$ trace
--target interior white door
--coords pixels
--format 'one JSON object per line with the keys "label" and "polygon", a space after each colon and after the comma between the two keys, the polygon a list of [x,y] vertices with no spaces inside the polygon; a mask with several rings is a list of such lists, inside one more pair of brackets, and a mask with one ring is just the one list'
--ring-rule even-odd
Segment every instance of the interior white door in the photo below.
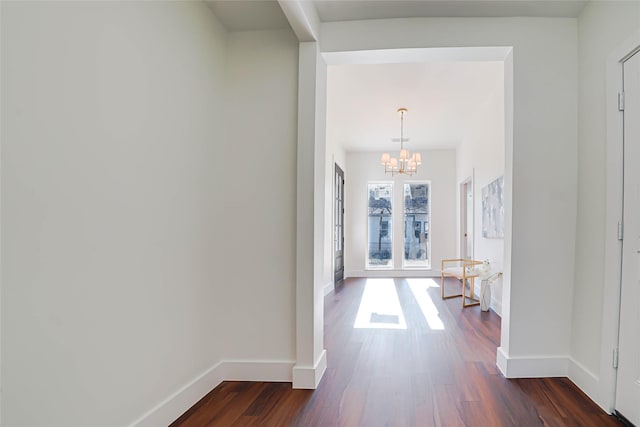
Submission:
{"label": "interior white door", "polygon": [[461,247],[460,254],[461,258],[472,259],[473,257],[473,201],[472,182],[470,178],[460,184],[460,225]]}
{"label": "interior white door", "polygon": [[467,211],[466,216],[467,223],[466,228],[467,231],[466,236],[467,254],[466,258],[473,259],[474,255],[474,247],[473,243],[474,235],[474,211],[473,188],[473,184],[471,180],[466,183],[466,207]]}
{"label": "interior white door", "polygon": [[624,118],[624,204],[623,215],[624,233],[622,263],[622,277],[618,371],[617,373],[616,410],[635,425],[640,425],[640,251],[640,53],[637,53],[623,63],[623,81],[625,97]]}

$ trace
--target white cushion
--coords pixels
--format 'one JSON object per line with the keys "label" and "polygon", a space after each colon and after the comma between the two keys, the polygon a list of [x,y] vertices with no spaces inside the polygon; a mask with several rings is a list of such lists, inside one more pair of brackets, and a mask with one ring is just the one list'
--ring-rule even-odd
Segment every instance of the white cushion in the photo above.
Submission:
{"label": "white cushion", "polygon": [[[445,268],[442,272],[446,275],[450,275],[458,277],[462,277],[463,275],[463,267],[451,267],[449,268]],[[479,271],[478,271],[472,267],[470,268],[472,268],[471,272],[467,271],[466,277],[475,277],[479,275]]]}

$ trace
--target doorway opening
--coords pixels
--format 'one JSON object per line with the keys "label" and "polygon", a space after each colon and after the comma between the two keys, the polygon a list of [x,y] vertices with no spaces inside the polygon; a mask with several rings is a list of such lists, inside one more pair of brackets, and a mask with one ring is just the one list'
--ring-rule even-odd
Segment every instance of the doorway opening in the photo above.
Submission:
{"label": "doorway opening", "polygon": [[474,251],[473,252],[474,232],[474,209],[473,186],[473,182],[471,177],[468,178],[460,184],[460,254],[462,259],[473,259]]}
{"label": "doorway opening", "polygon": [[[371,129],[382,121],[379,115],[371,114],[371,108],[380,110],[385,115],[398,108],[400,101],[368,101],[367,108],[359,109],[348,103],[341,103],[347,111],[335,107],[332,90],[349,89],[332,85],[330,78],[335,66],[428,65],[450,62],[474,64],[492,61],[504,74],[498,99],[502,106],[504,123],[501,129],[505,153],[511,153],[513,142],[512,127],[513,113],[513,63],[511,47],[386,49],[382,50],[339,52],[319,52],[316,45],[310,45],[301,51],[305,55],[304,68],[315,75],[315,98],[310,98],[310,111],[315,111],[315,167],[311,170],[306,169],[309,165],[302,162],[303,175],[314,178],[314,250],[314,302],[298,300],[298,337],[312,335],[313,362],[304,366],[321,366],[324,330],[321,319],[327,287],[334,279],[335,269],[328,267],[335,262],[333,237],[334,227],[333,196],[334,158],[348,178],[344,190],[344,196],[348,202],[344,212],[343,234],[344,238],[344,278],[359,277],[438,277],[440,260],[450,255],[458,255],[459,187],[460,177],[455,174],[461,169],[465,176],[470,175],[471,162],[467,162],[460,169],[456,163],[455,148],[435,145],[430,149],[432,165],[426,164],[423,156],[423,170],[433,172],[439,169],[451,174],[444,182],[420,175],[413,179],[430,181],[433,201],[445,201],[429,212],[428,233],[430,248],[431,269],[418,269],[404,270],[402,256],[395,257],[392,269],[366,271],[365,267],[367,252],[367,222],[363,221],[367,211],[367,182],[393,180],[397,188],[404,188],[405,177],[387,177],[380,164],[380,152],[389,150],[390,139],[397,136],[396,114],[392,114],[390,128],[366,139],[370,150],[351,149],[343,145],[357,138],[347,132],[336,132],[329,124],[335,121],[360,125],[359,129]],[[510,224],[511,206],[511,157],[496,156],[504,162],[506,224]],[[406,233],[403,209],[396,209],[389,224],[398,229],[388,231],[400,237]],[[416,115],[438,122],[437,113],[442,109],[437,97],[432,93],[433,111]],[[510,261],[510,229],[505,229],[505,265]],[[404,253],[404,239],[394,239],[393,253],[400,254]],[[297,286],[300,296],[308,293],[307,283],[300,281]],[[302,314],[313,311],[313,329]],[[299,346],[300,358],[306,360],[308,351]],[[301,131],[311,135],[312,127],[303,127]],[[476,81],[476,74],[461,81]],[[443,206],[449,209],[449,213],[437,212]],[[467,159],[473,159],[475,153],[467,152]],[[398,191],[393,193],[400,199],[404,192]],[[508,300],[502,314],[508,315]],[[299,268],[306,266],[303,260],[297,264]],[[363,83],[366,79],[361,75],[357,82]],[[397,200],[395,206],[403,206],[402,200]],[[510,277],[505,274],[505,288]],[[466,103],[476,108],[480,104]],[[360,157],[360,162],[354,161],[354,157]],[[411,147],[412,152],[422,150]],[[423,221],[420,229],[426,230]],[[314,54],[317,62],[310,60]],[[394,95],[392,90],[384,95]],[[410,111],[420,111],[409,106]],[[324,211],[324,221],[316,221],[323,216]],[[379,96],[381,91],[372,91]],[[414,220],[414,235],[417,228]],[[398,79],[406,84],[406,79]]]}
{"label": "doorway opening", "polygon": [[343,284],[344,274],[344,190],[345,180],[343,171],[335,162],[334,175],[334,186],[333,190],[334,196],[334,268],[334,290],[336,290]]}

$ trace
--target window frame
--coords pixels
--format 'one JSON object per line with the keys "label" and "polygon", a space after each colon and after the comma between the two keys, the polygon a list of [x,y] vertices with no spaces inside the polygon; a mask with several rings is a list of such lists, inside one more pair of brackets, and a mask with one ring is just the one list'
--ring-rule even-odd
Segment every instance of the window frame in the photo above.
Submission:
{"label": "window frame", "polygon": [[[432,265],[431,251],[432,229],[431,205],[432,197],[432,185],[431,180],[407,180],[402,182],[402,220],[401,218],[403,228],[402,251],[402,261],[401,270],[432,270]],[[407,265],[405,257],[406,237],[406,222],[407,212],[405,200],[405,186],[414,184],[427,185],[427,221],[420,220],[420,233],[427,233],[428,237],[426,239],[426,265]],[[426,224],[428,228],[425,227]]]}
{"label": "window frame", "polygon": [[[394,215],[395,209],[394,196],[395,186],[393,181],[368,181],[366,193],[367,197],[366,210],[366,219],[365,223],[366,229],[365,264],[365,270],[392,270],[395,268],[394,245]],[[383,185],[390,185],[390,193],[391,213],[389,217],[390,223],[387,220],[387,235],[391,235],[390,242],[390,257],[387,265],[379,265],[371,264],[369,254],[370,250],[369,248],[370,240],[369,235],[370,231],[369,222],[370,217],[369,210],[369,196],[370,186],[380,186]]]}

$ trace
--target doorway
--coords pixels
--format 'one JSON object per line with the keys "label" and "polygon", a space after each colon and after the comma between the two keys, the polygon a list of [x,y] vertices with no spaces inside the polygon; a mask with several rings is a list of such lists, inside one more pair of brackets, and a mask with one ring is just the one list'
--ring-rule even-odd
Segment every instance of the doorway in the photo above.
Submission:
{"label": "doorway", "polygon": [[345,183],[343,171],[336,162],[334,170],[334,258],[334,290],[336,290],[343,284],[344,274],[344,185]]}
{"label": "doorway", "polygon": [[461,239],[460,246],[460,250],[461,258],[466,259],[473,259],[474,247],[473,249],[474,217],[473,183],[471,176],[460,184],[460,235]]}
{"label": "doorway", "polygon": [[637,52],[623,63],[623,92],[624,101],[620,106],[623,112],[623,225],[621,291],[619,324],[618,363],[615,408],[616,412],[635,425],[640,425],[640,409],[637,404],[640,400],[640,336],[637,332],[637,316],[640,299],[640,229],[640,172],[637,166],[640,162],[640,123],[637,119],[640,115],[640,52]]}
{"label": "doorway", "polygon": [[[328,68],[334,65],[419,63],[426,64],[441,62],[497,62],[504,73],[504,80],[501,84],[504,90],[505,126],[505,150],[509,153],[513,146],[513,64],[512,47],[486,48],[442,48],[388,49],[347,52],[321,52],[317,43],[301,43],[299,62],[299,81],[306,84],[299,84],[299,113],[302,117],[298,123],[299,140],[298,155],[297,243],[304,253],[299,253],[296,262],[296,313],[297,363],[294,369],[294,387],[315,387],[326,366],[325,353],[322,349],[323,329],[323,292],[318,292],[318,283],[324,283],[325,294],[332,281],[327,279],[333,270],[335,280],[335,248],[337,242],[333,242],[335,229],[332,219],[335,197],[331,189],[335,184],[335,170],[329,159],[343,159],[350,169],[349,204],[348,220],[357,211],[352,204],[352,197],[359,197],[360,192],[352,181],[360,175],[357,169],[352,168],[351,161],[346,155],[359,150],[349,150],[337,143],[344,138],[345,133],[335,133],[327,129],[326,123],[334,117],[352,117],[355,110],[351,108],[349,114],[341,115],[328,106],[327,87]],[[354,245],[360,244],[367,247],[366,227],[347,227],[342,230],[349,232],[349,271],[354,273],[365,272],[366,257],[353,257]],[[505,167],[506,194],[505,203],[505,215],[510,221],[511,209],[511,162],[507,156]],[[450,253],[455,253],[457,244],[452,238],[438,240],[437,234],[433,232],[433,247],[450,245]],[[510,228],[505,229],[505,266],[510,263]],[[452,233],[456,235],[455,195],[453,195],[453,214],[440,219],[449,219]],[[510,275],[507,271],[504,276],[504,284],[508,289]],[[452,177],[448,188],[455,188],[457,179]],[[313,192],[313,204],[309,206],[307,196]],[[443,257],[432,252],[431,257],[435,260]],[[309,298],[310,289],[314,292],[314,298]],[[380,157],[376,156],[371,164],[378,162]],[[434,224],[429,224],[431,233],[435,228]],[[381,277],[387,272],[375,272]],[[508,304],[502,311],[508,314]],[[508,336],[501,344],[508,344]],[[329,263],[334,263],[333,268],[327,268]],[[370,137],[368,150],[372,149]],[[302,372],[309,375],[302,379]]]}

